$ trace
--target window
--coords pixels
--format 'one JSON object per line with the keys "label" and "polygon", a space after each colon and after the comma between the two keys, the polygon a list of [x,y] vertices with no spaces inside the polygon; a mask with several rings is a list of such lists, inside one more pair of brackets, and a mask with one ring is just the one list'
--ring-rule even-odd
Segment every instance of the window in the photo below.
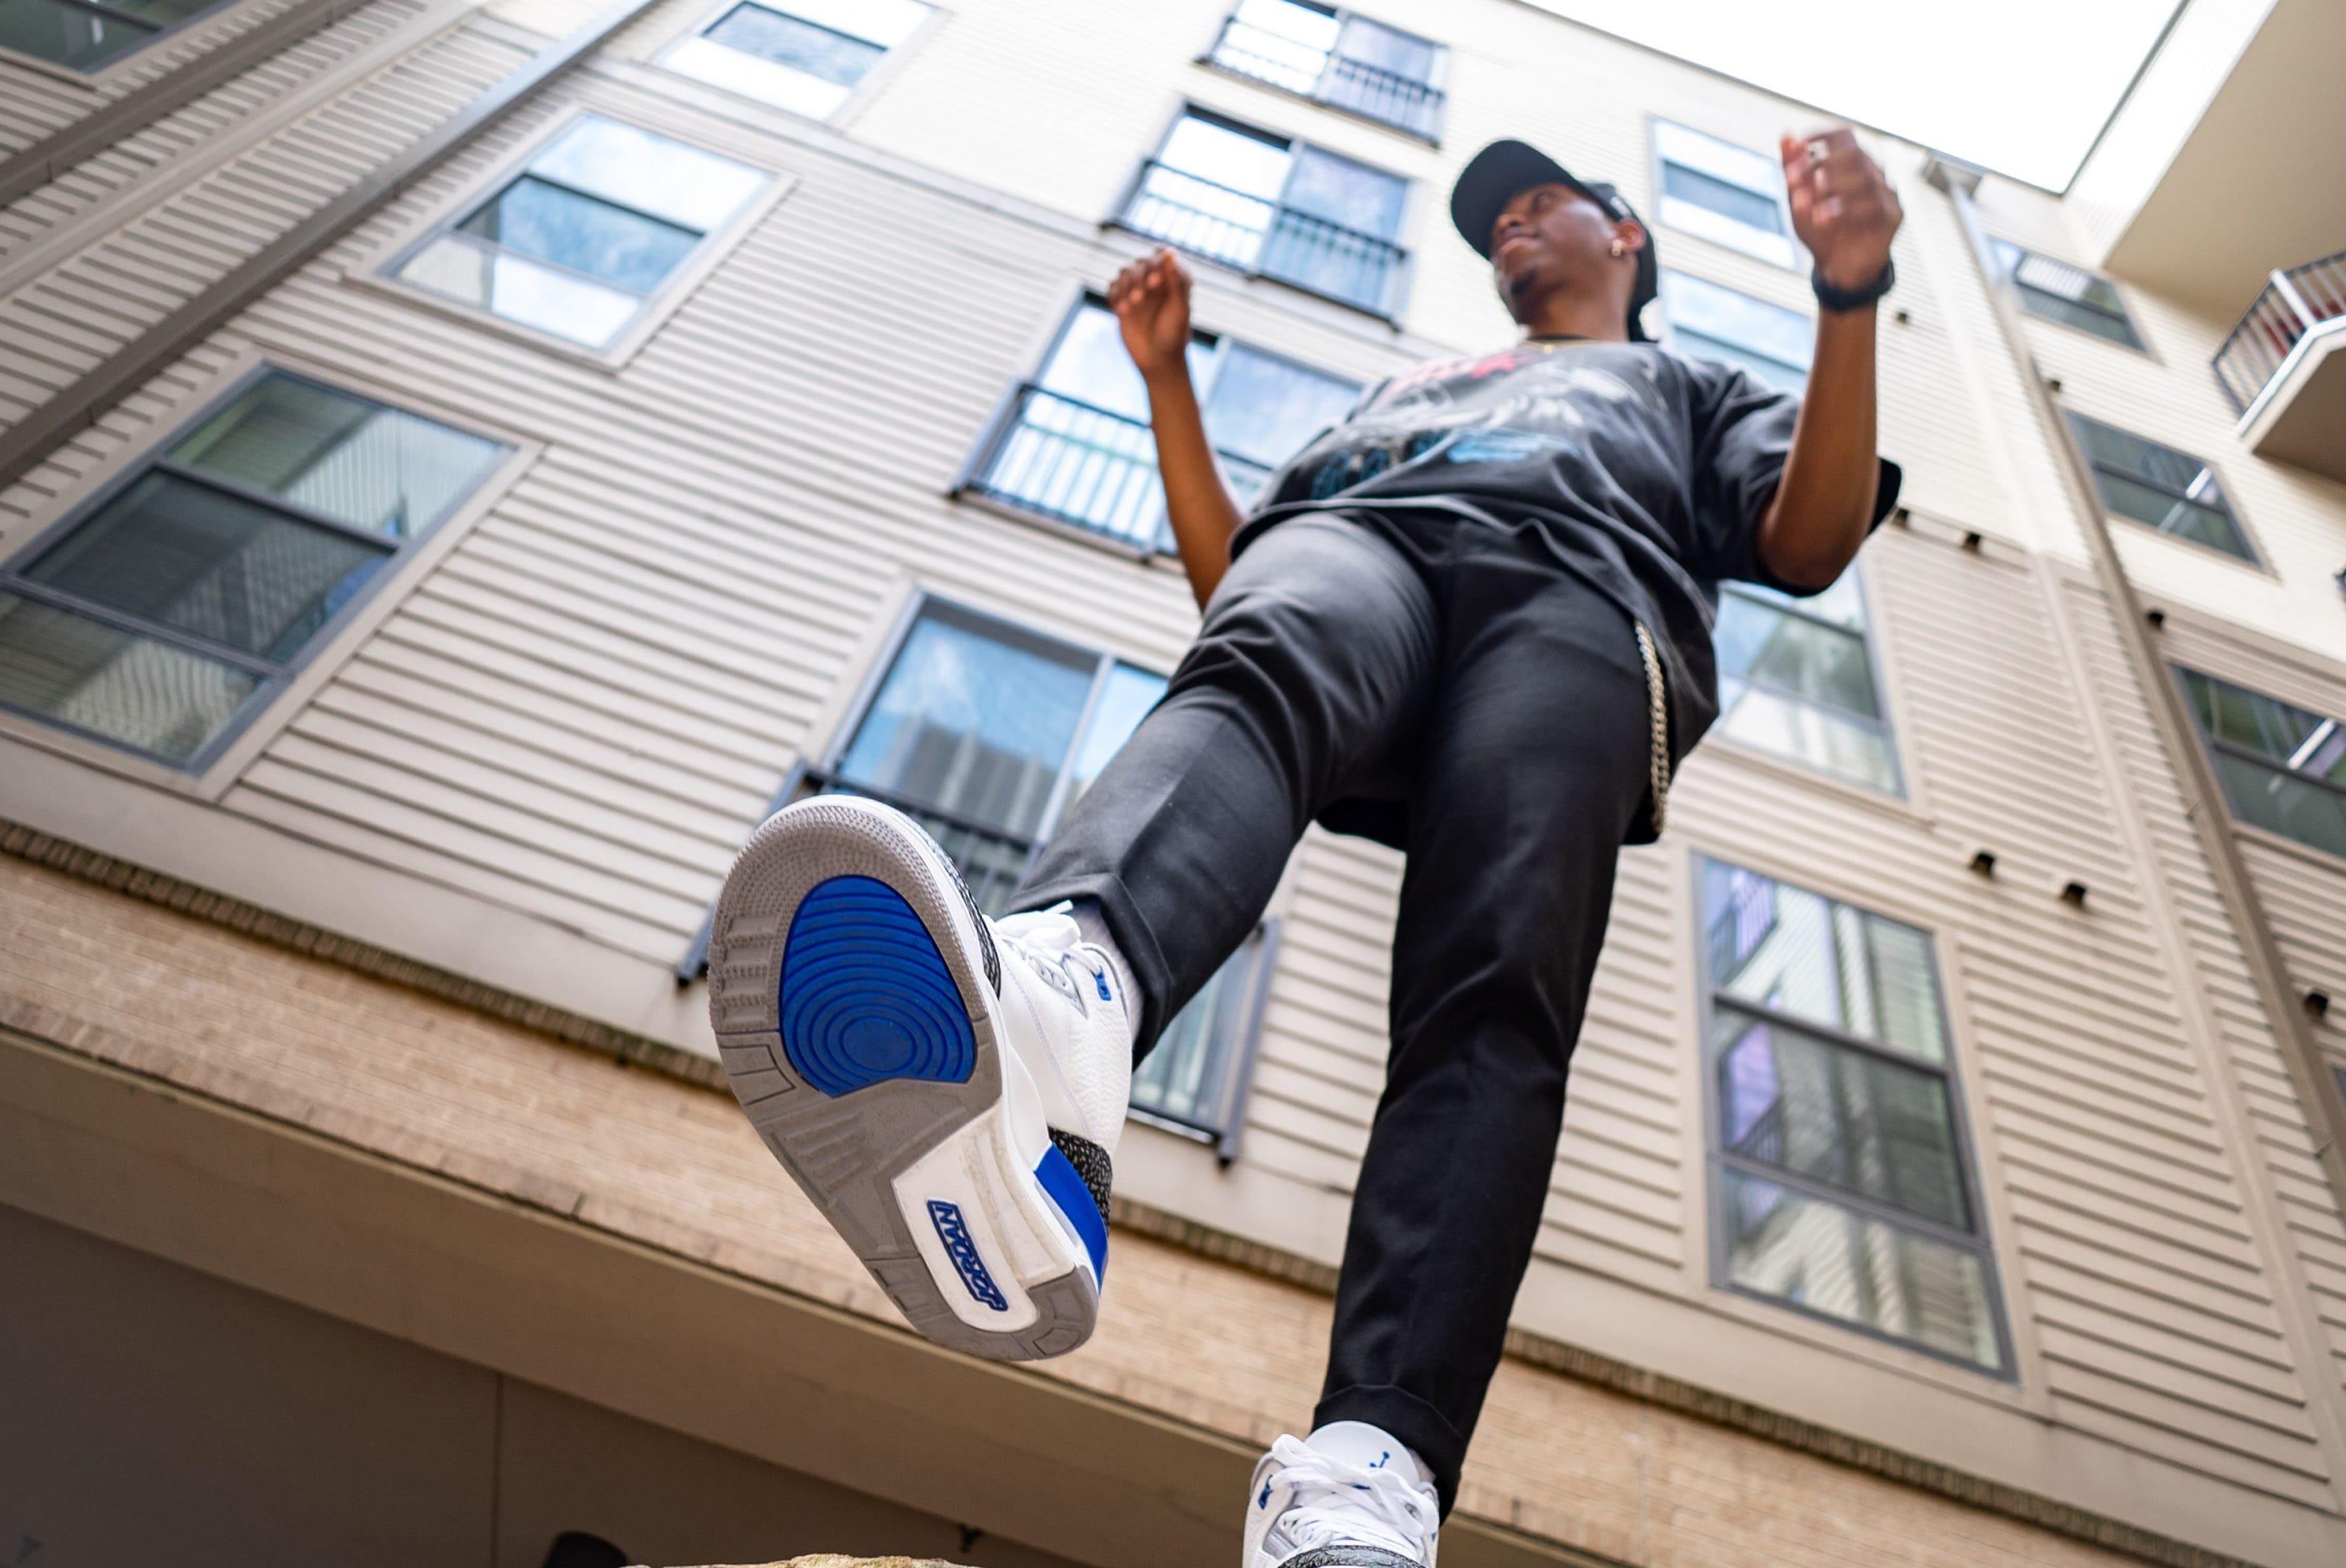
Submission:
{"label": "window", "polygon": [[[1100,300],[1087,298],[1069,318],[1035,380],[1022,385],[968,486],[976,494],[1112,538],[1155,550],[1172,549],[1148,419],[1146,392],[1120,342],[1115,318]],[[1316,433],[1343,415],[1359,394],[1357,385],[1229,340],[1198,333],[1191,341],[1190,367],[1224,474],[1243,504],[1276,467]]]}
{"label": "window", "polygon": [[2114,284],[2106,279],[1998,239],[1990,241],[2004,278],[2013,283],[2022,307],[2031,314],[2074,327],[2138,351],[2145,347]]}
{"label": "window", "polygon": [[1753,584],[1722,584],[1714,639],[1719,657],[1722,735],[1835,776],[1892,793],[1901,788],[1895,755],[1869,647],[1865,604],[1853,571],[1817,596],[1797,599]]}
{"label": "window", "polygon": [[1239,0],[1207,57],[1215,66],[1413,133],[1430,141],[1437,138],[1444,96],[1437,84],[1446,51],[1436,44],[1339,8],[1301,0]]}
{"label": "window", "polygon": [[1384,316],[1397,310],[1404,253],[1397,243],[1407,183],[1399,177],[1303,144],[1191,108],[1174,124],[1157,157],[1146,162],[1121,219],[1124,227],[1242,270],[1267,276]]}
{"label": "window", "polygon": [[694,35],[671,48],[661,60],[669,68],[818,120],[834,117],[888,53],[906,43],[929,17],[933,8],[920,0],[778,0],[771,5],[744,2],[721,9]]}
{"label": "window", "polygon": [[165,33],[225,4],[227,0],[0,0],[0,47],[80,71],[94,71],[149,43]]}
{"label": "window", "polygon": [[1765,383],[1796,394],[1803,392],[1813,351],[1814,331],[1810,319],[1802,313],[1777,306],[1691,275],[1665,270],[1659,277],[1669,347],[1681,353],[1718,360],[1745,369]]}
{"label": "window", "polygon": [[1919,931],[1739,868],[1706,860],[1699,862],[1702,963],[1708,998],[1705,1061],[1710,1097],[1715,1278],[1726,1287],[1995,1372],[2010,1367],[1993,1260],[1971,1176],[1953,1061],[1928,936]]}
{"label": "window", "polygon": [[[915,611],[877,682],[822,766],[801,769],[786,781],[773,806],[813,793],[846,792],[882,800],[918,819],[956,864],[979,906],[990,915],[1005,914],[1035,852],[1130,735],[1166,687],[1162,676],[946,602],[925,599]],[[1166,1029],[1134,1084],[1133,1106],[1149,1119],[1230,1146],[1272,937],[1260,929]],[[677,972],[686,982],[706,972],[707,922]]]}
{"label": "window", "polygon": [[2332,854],[2346,857],[2346,728],[2339,721],[2193,670],[2178,668],[2175,674],[2196,717],[2212,764],[2237,819]]}
{"label": "window", "polygon": [[485,478],[506,447],[393,408],[272,369],[250,381],[155,456],[138,464],[0,570],[0,705],[194,770],[280,689],[332,625],[387,575],[390,562],[427,534]]}
{"label": "window", "polygon": [[2101,500],[2112,514],[2254,564],[2255,555],[2212,467],[2198,459],[2072,412],[2067,417],[2089,463]]}
{"label": "window", "polygon": [[677,141],[598,117],[586,117],[554,139],[509,182],[394,262],[393,274],[411,285],[589,348],[607,348],[639,320],[659,289],[768,186],[770,177],[761,171]]}
{"label": "window", "polygon": [[1658,162],[1658,220],[1680,230],[1786,267],[1799,266],[1800,257],[1785,196],[1780,161],[1777,157],[1738,146],[1667,121],[1655,121],[1653,130]]}

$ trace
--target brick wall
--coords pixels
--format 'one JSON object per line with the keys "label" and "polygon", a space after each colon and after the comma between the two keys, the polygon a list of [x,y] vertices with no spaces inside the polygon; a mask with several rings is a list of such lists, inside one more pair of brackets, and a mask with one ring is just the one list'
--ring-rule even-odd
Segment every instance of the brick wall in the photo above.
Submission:
{"label": "brick wall", "polygon": [[[886,1321],[893,1311],[756,1141],[727,1096],[178,911],[20,859],[0,856],[0,1023],[76,1053],[521,1202],[688,1262],[714,1264],[774,1287]],[[1465,1512],[1620,1563],[1712,1568],[2108,1564],[2142,1560],[1510,1359],[1500,1369],[1461,1498]],[[1331,1306],[1320,1293],[1128,1231],[1117,1237],[1116,1291],[1093,1344],[1033,1374],[1257,1444],[1309,1419]],[[2168,1550],[2167,1561],[2216,1561]]]}

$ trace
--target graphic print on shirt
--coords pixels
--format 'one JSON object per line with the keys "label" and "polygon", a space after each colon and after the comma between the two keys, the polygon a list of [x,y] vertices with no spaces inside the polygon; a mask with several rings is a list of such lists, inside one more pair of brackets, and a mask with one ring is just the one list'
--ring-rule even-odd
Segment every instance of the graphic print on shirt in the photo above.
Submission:
{"label": "graphic print on shirt", "polygon": [[1322,434],[1293,465],[1300,494],[1321,500],[1412,463],[1430,469],[1469,465],[1593,461],[1586,441],[1593,414],[1630,413],[1648,419],[1663,415],[1653,359],[1639,356],[1642,387],[1579,354],[1521,346],[1493,354],[1421,366],[1382,383],[1338,427]]}

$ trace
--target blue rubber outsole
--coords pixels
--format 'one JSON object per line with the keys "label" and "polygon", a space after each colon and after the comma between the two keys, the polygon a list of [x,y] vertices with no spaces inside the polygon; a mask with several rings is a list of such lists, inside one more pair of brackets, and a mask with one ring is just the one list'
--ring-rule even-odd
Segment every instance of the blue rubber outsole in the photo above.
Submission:
{"label": "blue rubber outsole", "polygon": [[809,1087],[834,1098],[895,1079],[967,1083],[975,1068],[977,1041],[964,1002],[930,932],[899,893],[875,878],[844,874],[819,883],[805,895],[791,921],[779,978],[780,1033],[790,1062]]}

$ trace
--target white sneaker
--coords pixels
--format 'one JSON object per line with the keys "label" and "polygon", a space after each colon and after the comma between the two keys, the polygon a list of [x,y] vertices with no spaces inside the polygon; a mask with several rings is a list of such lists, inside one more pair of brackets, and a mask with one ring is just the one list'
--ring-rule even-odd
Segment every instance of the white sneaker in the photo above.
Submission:
{"label": "white sneaker", "polygon": [[730,1085],[766,1143],[921,1333],[949,1347],[1002,1359],[1040,1359],[1075,1349],[1094,1329],[1105,1266],[1111,1157],[1126,1115],[1131,1065],[1128,1007],[1107,953],[1086,943],[1066,913],[1021,914],[996,923],[981,915],[952,863],[914,820],[886,806],[851,796],[825,796],[787,806],[754,832],[728,878],[714,914],[709,950],[709,1011]]}
{"label": "white sneaker", "polygon": [[1244,1568],[1434,1568],[1439,1517],[1438,1493],[1392,1464],[1357,1464],[1283,1434],[1257,1467],[1251,1484],[1244,1548]]}

